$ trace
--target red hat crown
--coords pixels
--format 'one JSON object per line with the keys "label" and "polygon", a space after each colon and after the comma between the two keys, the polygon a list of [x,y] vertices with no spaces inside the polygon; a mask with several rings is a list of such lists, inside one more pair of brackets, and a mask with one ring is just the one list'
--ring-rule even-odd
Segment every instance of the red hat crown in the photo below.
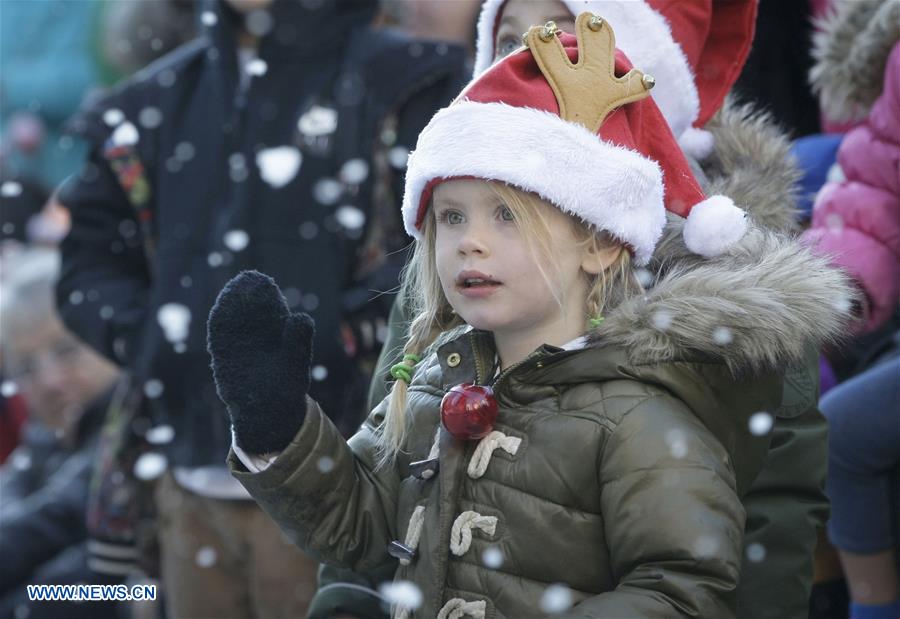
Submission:
{"label": "red hat crown", "polygon": [[[613,30],[602,19],[587,13],[578,16],[575,35],[548,33],[550,26],[532,28],[527,35],[529,48],[513,53],[472,82],[451,106],[438,112],[423,132],[409,162],[403,211],[408,232],[416,237],[435,184],[453,178],[479,178],[500,181],[537,194],[560,209],[612,234],[631,248],[638,263],[647,263],[665,224],[666,209],[685,218],[705,198],[666,121],[647,92],[653,80],[634,69],[625,54],[615,48]],[[710,255],[721,251],[722,234],[703,239],[693,250]],[[731,205],[729,224],[743,223],[743,212]],[[730,209],[720,196],[712,216],[720,216]]]}

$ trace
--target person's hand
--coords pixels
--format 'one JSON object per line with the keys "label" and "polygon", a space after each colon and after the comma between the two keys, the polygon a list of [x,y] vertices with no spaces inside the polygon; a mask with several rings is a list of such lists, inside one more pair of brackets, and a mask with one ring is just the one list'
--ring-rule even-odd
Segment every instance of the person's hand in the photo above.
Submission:
{"label": "person's hand", "polygon": [[308,314],[291,312],[283,295],[272,278],[256,271],[244,271],[228,282],[220,293],[210,313],[208,324],[208,349],[212,360],[211,364],[218,394],[228,409],[238,446],[249,454],[257,455],[281,451],[289,444],[302,425],[306,410],[305,398],[309,388],[314,322]]}

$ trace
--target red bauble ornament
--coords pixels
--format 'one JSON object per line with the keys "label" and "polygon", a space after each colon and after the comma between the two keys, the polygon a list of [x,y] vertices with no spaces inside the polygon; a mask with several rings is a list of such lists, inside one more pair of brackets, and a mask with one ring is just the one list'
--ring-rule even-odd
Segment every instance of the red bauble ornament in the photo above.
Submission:
{"label": "red bauble ornament", "polygon": [[498,415],[498,404],[490,387],[470,384],[463,384],[452,387],[443,398],[441,404],[441,417],[444,427],[455,437],[462,440],[478,440],[486,436],[492,431]]}

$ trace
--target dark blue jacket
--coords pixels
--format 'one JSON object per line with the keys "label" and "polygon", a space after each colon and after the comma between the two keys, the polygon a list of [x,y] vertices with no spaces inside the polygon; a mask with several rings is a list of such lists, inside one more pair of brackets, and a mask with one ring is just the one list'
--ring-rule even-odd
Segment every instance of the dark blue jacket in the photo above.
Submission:
{"label": "dark blue jacket", "polygon": [[[318,323],[311,394],[349,435],[364,416],[368,375],[381,344],[373,337],[389,310],[391,295],[371,303],[376,291],[395,287],[403,253],[390,254],[407,244],[399,214],[405,153],[434,112],[456,96],[466,71],[462,50],[443,44],[412,41],[394,32],[372,30],[369,24],[377,5],[376,0],[344,0],[315,3],[277,0],[268,17],[257,12],[250,26],[262,35],[256,72],[245,91],[240,86],[236,41],[237,15],[219,1],[200,14],[205,34],[142,71],[72,123],[75,130],[89,138],[95,148],[83,172],[62,188],[61,201],[72,210],[73,229],[63,244],[63,270],[57,293],[61,314],[68,327],[108,357],[163,385],[151,402],[156,422],[170,423],[177,431],[168,456],[173,465],[223,463],[231,440],[226,415],[214,389],[205,342],[206,318],[221,286],[242,269],[257,269],[273,276],[294,306],[309,312]],[[296,148],[300,154],[299,172],[280,187],[262,179],[258,162],[262,152],[279,147]],[[158,321],[171,306],[190,318],[186,334],[165,335]],[[136,128],[138,140],[121,153],[111,136],[134,135],[126,123]]]}

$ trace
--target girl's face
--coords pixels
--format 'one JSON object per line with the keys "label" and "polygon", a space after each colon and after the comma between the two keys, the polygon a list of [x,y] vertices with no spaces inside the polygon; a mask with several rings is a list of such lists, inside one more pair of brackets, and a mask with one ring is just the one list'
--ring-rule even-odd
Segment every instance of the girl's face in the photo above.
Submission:
{"label": "girl's face", "polygon": [[501,14],[495,42],[495,60],[505,57],[522,46],[522,35],[535,25],[542,25],[548,21],[555,21],[560,29],[569,32],[574,32],[574,18],[567,7],[559,0],[509,0],[504,4]]}
{"label": "girl's face", "polygon": [[446,298],[457,314],[472,327],[494,332],[495,337],[510,336],[532,339],[536,336],[544,343],[561,345],[583,332],[586,323],[585,306],[589,282],[584,272],[597,273],[603,267],[576,242],[571,220],[559,210],[544,201],[541,213],[548,223],[553,265],[542,261],[543,271],[538,267],[538,258],[528,245],[511,212],[495,193],[487,181],[463,179],[443,182],[435,189],[432,206],[436,224],[435,251],[438,275]]}

